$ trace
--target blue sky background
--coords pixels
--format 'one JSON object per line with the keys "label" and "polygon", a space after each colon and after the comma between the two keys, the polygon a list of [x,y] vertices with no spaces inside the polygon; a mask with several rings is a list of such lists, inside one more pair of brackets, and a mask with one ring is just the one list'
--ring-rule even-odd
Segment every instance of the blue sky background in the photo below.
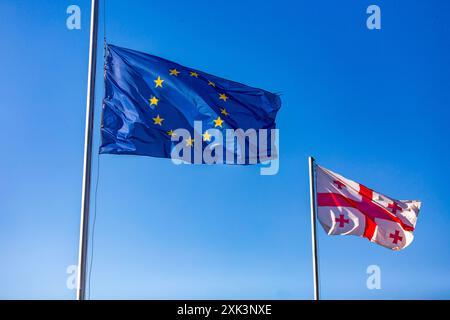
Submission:
{"label": "blue sky background", "polygon": [[[255,1],[107,1],[107,36],[110,43],[158,55],[203,71],[282,94],[283,104],[278,116],[281,149],[280,172],[275,176],[260,176],[258,166],[174,166],[170,160],[128,156],[101,155],[91,289],[91,298],[183,299],[226,298],[311,299],[312,293],[307,155],[314,155],[320,164],[397,199],[422,199],[423,205],[411,247],[396,253],[357,237],[329,237],[319,228],[320,277],[323,299],[343,299],[450,298],[449,202],[450,110],[450,42],[450,1]],[[0,298],[74,299],[75,292],[66,288],[66,267],[77,263],[89,30],[90,0],[50,1],[0,0],[1,73],[0,78],[2,152],[0,159]],[[366,7],[374,3],[382,8],[382,30],[372,32],[366,28]],[[66,9],[72,3],[82,7],[82,30],[69,31],[66,27]],[[366,267],[379,264],[382,274],[382,290],[366,289]],[[101,76],[102,52],[99,53],[95,138],[97,151],[100,102],[103,91]],[[94,158],[94,179],[99,172]]]}

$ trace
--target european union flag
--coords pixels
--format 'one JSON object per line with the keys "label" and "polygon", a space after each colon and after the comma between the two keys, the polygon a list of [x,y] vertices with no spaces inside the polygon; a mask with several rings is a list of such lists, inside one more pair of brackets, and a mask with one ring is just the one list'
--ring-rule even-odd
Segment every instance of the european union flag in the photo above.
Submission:
{"label": "european union flag", "polygon": [[[142,155],[166,158],[173,158],[174,150],[178,145],[177,154],[189,155],[181,159],[194,163],[195,155],[191,158],[190,149],[194,153],[196,148],[202,152],[209,148],[209,155],[215,157],[215,163],[219,163],[222,157],[225,163],[223,151],[234,158],[239,157],[246,161],[236,162],[242,164],[262,162],[263,158],[250,154],[249,150],[265,149],[272,154],[275,150],[272,143],[266,144],[267,138],[272,139],[276,115],[282,103],[278,95],[266,91],[214,76],[201,71],[186,67],[159,57],[108,44],[105,65],[105,96],[103,102],[101,133],[102,141],[99,153]],[[245,138],[245,145],[230,147],[229,141],[239,139],[239,134]],[[269,131],[268,136],[258,135],[256,140],[252,140],[251,131],[259,132],[263,129]],[[200,163],[212,163],[203,159]],[[228,135],[234,131],[235,135]],[[248,150],[243,150],[247,146]]]}

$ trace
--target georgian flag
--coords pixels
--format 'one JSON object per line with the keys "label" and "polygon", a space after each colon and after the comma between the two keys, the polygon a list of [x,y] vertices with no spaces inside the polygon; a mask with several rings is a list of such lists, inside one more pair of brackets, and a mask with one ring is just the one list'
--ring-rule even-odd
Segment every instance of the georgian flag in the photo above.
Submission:
{"label": "georgian flag", "polygon": [[316,166],[317,211],[319,220],[325,231],[330,235],[354,235],[364,237],[373,242],[394,250],[399,250],[408,246],[413,240],[413,233],[421,204],[421,201],[409,200],[395,200],[379,193],[320,166]]}

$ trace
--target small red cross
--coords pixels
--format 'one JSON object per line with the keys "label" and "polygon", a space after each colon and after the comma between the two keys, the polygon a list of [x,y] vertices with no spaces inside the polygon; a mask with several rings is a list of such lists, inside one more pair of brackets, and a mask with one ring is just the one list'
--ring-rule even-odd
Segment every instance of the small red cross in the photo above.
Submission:
{"label": "small red cross", "polygon": [[395,234],[392,234],[391,232],[390,237],[391,238],[394,240],[392,242],[395,244],[397,244],[398,241],[402,241],[403,239],[403,237],[399,236],[399,231],[397,230],[396,229]]}
{"label": "small red cross", "polygon": [[391,203],[393,204],[388,204],[388,208],[392,209],[392,213],[396,214],[397,210],[398,211],[402,212],[404,210],[395,202]]}
{"label": "small red cross", "polygon": [[342,214],[338,217],[340,218],[335,218],[335,222],[339,222],[339,226],[340,228],[345,227],[343,226],[347,223],[349,223],[349,219],[345,219],[343,214]]}
{"label": "small red cross", "polygon": [[345,187],[345,184],[338,180],[334,180],[333,183],[336,184],[338,189],[343,189],[341,188]]}

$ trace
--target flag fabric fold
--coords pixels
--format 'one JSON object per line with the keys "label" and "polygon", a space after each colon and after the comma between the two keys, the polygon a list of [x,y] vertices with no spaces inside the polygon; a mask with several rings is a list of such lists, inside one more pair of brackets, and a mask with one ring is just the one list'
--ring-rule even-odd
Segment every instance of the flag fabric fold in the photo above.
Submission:
{"label": "flag fabric fold", "polygon": [[316,165],[316,195],[318,220],[328,235],[353,235],[367,238],[370,241],[394,250],[399,250],[408,246],[413,241],[413,234],[420,208],[422,202],[415,200],[396,200],[368,188],[363,185],[348,179],[323,167]]}

